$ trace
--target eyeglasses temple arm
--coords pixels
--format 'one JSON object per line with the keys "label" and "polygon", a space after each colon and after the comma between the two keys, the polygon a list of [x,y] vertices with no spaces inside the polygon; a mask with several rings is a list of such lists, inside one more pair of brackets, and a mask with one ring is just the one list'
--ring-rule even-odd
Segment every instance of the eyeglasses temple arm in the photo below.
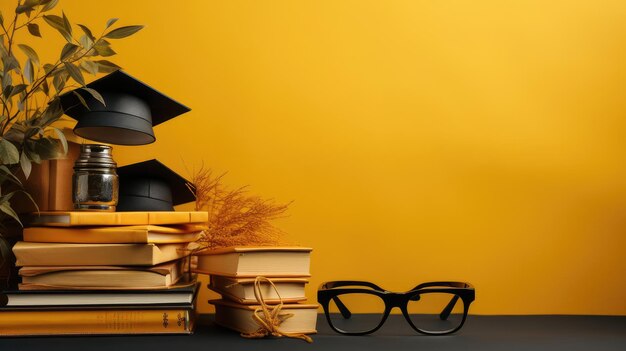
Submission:
{"label": "eyeglasses temple arm", "polygon": [[454,295],[450,301],[440,314],[439,316],[441,320],[447,320],[459,298],[459,295]]}
{"label": "eyeglasses temple arm", "polygon": [[351,318],[351,314],[352,314],[342,301],[336,296],[335,296],[331,298],[335,303],[344,319],[348,319]]}

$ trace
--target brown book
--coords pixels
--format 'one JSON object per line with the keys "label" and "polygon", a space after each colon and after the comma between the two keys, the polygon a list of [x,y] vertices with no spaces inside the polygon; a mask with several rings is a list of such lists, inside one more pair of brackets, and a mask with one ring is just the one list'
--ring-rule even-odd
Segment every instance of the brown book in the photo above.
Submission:
{"label": "brown book", "polygon": [[[212,275],[210,277],[209,288],[214,291],[222,295],[223,298],[242,304],[259,304],[254,293],[254,286],[255,278],[234,278],[222,276]],[[288,303],[303,301],[307,299],[305,295],[305,286],[309,280],[305,278],[273,278],[270,280],[274,283],[276,290],[266,283],[262,283],[260,286],[264,301],[269,304],[276,304],[280,302],[279,295],[283,302]]]}
{"label": "brown book", "polygon": [[[212,300],[208,302],[215,305],[215,322],[220,325],[243,333],[250,333],[259,329],[259,325],[252,317],[256,308],[260,307],[256,305],[243,305],[225,300]],[[284,320],[279,327],[282,332],[289,333],[293,333],[312,334],[316,333],[317,312],[318,304],[284,304],[281,310],[281,314],[293,314],[293,316]]]}
{"label": "brown book", "polygon": [[197,226],[191,225],[167,226],[169,227],[145,225],[143,226],[124,226],[102,227],[32,227],[23,229],[23,235],[24,241],[29,242],[68,243],[155,243],[159,244],[166,243],[179,243],[192,242],[198,239],[201,234],[200,230]]}
{"label": "brown book", "polygon": [[17,242],[13,248],[17,266],[72,266],[99,265],[108,266],[112,265],[119,266],[151,266],[188,256],[187,244],[97,244],[36,243],[28,242]]}
{"label": "brown book", "polygon": [[[64,158],[53,160],[43,160],[40,164],[33,163],[31,172],[29,178],[23,181],[25,190],[30,194],[37,205],[39,211],[68,211],[73,209],[72,190],[72,185],[73,165],[80,152],[80,146],[78,143],[68,140],[68,153]],[[35,211],[36,207],[26,195],[21,194],[17,194],[12,202],[17,213],[26,213]],[[67,130],[72,134],[72,130]]]}
{"label": "brown book", "polygon": [[95,290],[116,289],[146,289],[165,288],[174,285],[183,275],[185,260],[181,259],[175,261],[151,267],[90,266],[30,266],[21,268],[19,274],[22,278],[21,290],[27,290],[33,286],[45,286],[49,289],[91,289]]}
{"label": "brown book", "polygon": [[185,308],[124,309],[101,310],[22,310],[0,309],[0,336],[32,336],[55,335],[120,335],[143,334],[191,334],[194,327],[194,317],[193,306]]}
{"label": "brown book", "polygon": [[208,251],[203,251],[197,254],[198,258],[197,266],[195,270],[199,273],[235,277],[254,277],[258,276],[273,277],[303,277],[310,276],[310,258],[311,248],[299,247],[230,247]]}

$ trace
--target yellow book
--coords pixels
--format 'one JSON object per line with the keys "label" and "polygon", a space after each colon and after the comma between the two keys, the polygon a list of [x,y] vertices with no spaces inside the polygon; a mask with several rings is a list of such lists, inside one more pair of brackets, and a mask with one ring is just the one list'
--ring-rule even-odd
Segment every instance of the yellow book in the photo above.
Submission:
{"label": "yellow book", "polygon": [[202,211],[166,211],[144,212],[101,212],[79,211],[53,211],[49,212],[42,212],[38,214],[31,214],[27,221],[28,226],[106,226],[139,225],[168,225],[192,223],[202,223],[208,221],[208,212]]}
{"label": "yellow book", "polygon": [[204,251],[197,253],[198,257],[196,271],[197,273],[236,277],[254,277],[258,276],[275,277],[298,277],[310,276],[310,258],[311,248],[301,247],[245,247],[232,247],[224,248],[208,251]]}
{"label": "yellow book", "polygon": [[17,266],[83,266],[87,265],[100,266],[114,265],[119,266],[151,266],[181,258],[189,255],[186,243],[178,244],[83,244],[48,243],[17,242],[13,248]]}
{"label": "yellow book", "polygon": [[0,336],[29,336],[52,335],[108,335],[141,334],[189,334],[193,332],[194,314],[191,308],[167,308],[163,309],[139,309],[117,310],[0,310]]}
{"label": "yellow book", "polygon": [[[254,311],[261,306],[255,305],[243,305],[225,300],[212,300],[208,303],[215,305],[215,322],[220,325],[243,333],[250,333],[259,329],[259,325],[253,318]],[[317,312],[318,304],[284,304],[281,310],[281,314],[293,314],[293,316],[284,320],[279,327],[282,332],[291,333],[313,334],[316,333]]]}
{"label": "yellow book", "polygon": [[194,225],[162,226],[142,225],[140,226],[89,227],[30,227],[23,230],[24,241],[29,242],[62,243],[155,243],[159,244],[164,243],[183,243],[196,241],[200,236],[201,232],[199,227]]}

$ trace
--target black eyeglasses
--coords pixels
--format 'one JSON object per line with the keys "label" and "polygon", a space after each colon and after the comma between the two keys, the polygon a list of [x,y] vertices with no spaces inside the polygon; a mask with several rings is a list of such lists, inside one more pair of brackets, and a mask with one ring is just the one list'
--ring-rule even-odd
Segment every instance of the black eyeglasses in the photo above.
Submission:
{"label": "black eyeglasses", "polygon": [[418,332],[429,335],[443,335],[456,332],[462,327],[468,314],[469,306],[475,297],[475,290],[471,284],[462,282],[433,282],[423,283],[404,293],[399,293],[387,291],[372,283],[360,281],[334,281],[323,283],[318,290],[318,301],[323,307],[327,321],[333,330],[339,333],[347,335],[365,335],[376,331],[383,325],[393,308],[398,307],[411,327]]}

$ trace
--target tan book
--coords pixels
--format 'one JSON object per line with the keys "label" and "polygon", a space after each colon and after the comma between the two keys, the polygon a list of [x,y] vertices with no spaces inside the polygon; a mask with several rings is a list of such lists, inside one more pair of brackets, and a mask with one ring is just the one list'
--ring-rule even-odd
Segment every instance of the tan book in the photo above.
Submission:
{"label": "tan book", "polygon": [[0,310],[0,336],[31,336],[54,335],[114,335],[137,334],[191,334],[194,326],[194,313],[191,307],[185,308],[126,309],[110,310]]}
{"label": "tan book", "polygon": [[75,160],[79,157],[80,151],[80,144],[68,141],[68,151],[66,157],[60,159],[50,160],[50,164],[49,195],[47,208],[40,208],[40,211],[68,211],[73,208],[72,187],[73,168]]}
{"label": "tan book", "polygon": [[235,277],[254,277],[258,276],[273,277],[297,277],[310,276],[310,258],[311,248],[299,247],[230,247],[208,251],[203,251],[197,254],[198,256],[197,268],[195,270],[199,273]]}
{"label": "tan book", "polygon": [[[242,304],[259,304],[254,293],[254,286],[255,278],[234,278],[222,276],[212,275],[210,277],[209,288],[214,291],[222,295],[223,298]],[[305,295],[305,286],[309,280],[305,278],[273,278],[270,280],[274,283],[276,290],[267,283],[262,283],[260,286],[263,297],[266,303],[271,304],[276,304],[280,302],[279,295],[283,302],[288,303],[303,301],[307,299]]]}
{"label": "tan book", "polygon": [[[243,333],[250,333],[259,329],[259,325],[252,317],[257,305],[243,305],[221,299],[223,300],[212,300],[208,303],[215,305],[215,322],[220,325]],[[279,327],[282,332],[289,333],[293,333],[312,334],[316,333],[317,312],[318,304],[284,304],[280,313],[289,314],[293,314],[293,316],[284,320]]]}
{"label": "tan book", "polygon": [[181,258],[189,254],[186,248],[187,244],[83,244],[47,243],[17,242],[13,248],[17,266],[70,266],[101,265],[108,266],[112,265],[121,266],[151,266]]}
{"label": "tan book", "polygon": [[23,230],[24,241],[29,242],[66,243],[155,243],[159,244],[166,243],[183,243],[196,241],[200,237],[201,232],[197,226],[191,225],[183,225],[166,227],[162,226],[143,225],[143,226],[87,227],[30,227]]}
{"label": "tan book", "polygon": [[185,260],[181,259],[174,261],[150,267],[93,266],[30,266],[21,268],[19,274],[22,278],[22,284],[27,290],[29,285],[44,285],[56,289],[90,289],[94,290],[105,289],[124,289],[131,288],[135,289],[162,288],[169,287],[175,284],[183,274]]}
{"label": "tan book", "polygon": [[47,211],[49,212],[33,213],[27,218],[26,223],[30,226],[109,226],[152,225],[170,225],[192,223],[202,223],[208,221],[208,212],[202,211],[165,211],[143,212],[104,212],[82,211]]}

